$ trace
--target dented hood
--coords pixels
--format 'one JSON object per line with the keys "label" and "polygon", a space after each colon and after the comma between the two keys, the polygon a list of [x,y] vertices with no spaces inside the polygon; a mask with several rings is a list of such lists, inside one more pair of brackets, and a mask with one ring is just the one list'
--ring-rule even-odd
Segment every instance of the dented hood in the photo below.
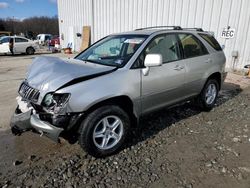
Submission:
{"label": "dented hood", "polygon": [[40,92],[45,93],[55,91],[60,88],[69,85],[99,76],[105,74],[109,73],[116,69],[115,67],[108,66],[91,63],[75,59],[69,59],[65,58],[65,59],[54,57],[38,57],[33,60],[33,62],[28,71],[26,77],[28,84],[34,88],[40,90]]}

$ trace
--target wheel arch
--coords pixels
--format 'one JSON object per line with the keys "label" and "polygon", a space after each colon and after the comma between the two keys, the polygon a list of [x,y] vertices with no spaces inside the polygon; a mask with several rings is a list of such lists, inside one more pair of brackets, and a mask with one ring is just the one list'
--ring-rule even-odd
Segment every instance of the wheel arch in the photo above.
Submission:
{"label": "wheel arch", "polygon": [[34,50],[35,53],[35,48],[32,46],[28,46],[28,48],[27,46],[25,51],[26,53],[29,48],[30,48]]}
{"label": "wheel arch", "polygon": [[217,80],[219,85],[219,91],[221,89],[222,83],[222,76],[220,72],[216,72],[212,74],[211,74],[207,79],[206,83],[205,84],[209,81],[208,80],[213,79]]}
{"label": "wheel arch", "polygon": [[85,113],[88,114],[98,108],[102,106],[109,105],[116,105],[123,109],[129,116],[131,121],[131,125],[132,127],[136,127],[138,123],[138,116],[135,111],[133,102],[129,97],[125,95],[121,95],[121,96],[112,97],[101,101],[93,105],[86,110]]}

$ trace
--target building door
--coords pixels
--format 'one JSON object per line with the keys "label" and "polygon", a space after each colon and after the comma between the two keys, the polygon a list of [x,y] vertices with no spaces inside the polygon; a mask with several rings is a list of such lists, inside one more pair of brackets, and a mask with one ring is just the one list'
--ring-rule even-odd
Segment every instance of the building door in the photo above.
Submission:
{"label": "building door", "polygon": [[68,32],[68,42],[67,46],[68,44],[70,48],[71,46],[72,51],[75,51],[75,46],[74,39],[76,34],[74,32],[74,27],[72,26],[70,26]]}

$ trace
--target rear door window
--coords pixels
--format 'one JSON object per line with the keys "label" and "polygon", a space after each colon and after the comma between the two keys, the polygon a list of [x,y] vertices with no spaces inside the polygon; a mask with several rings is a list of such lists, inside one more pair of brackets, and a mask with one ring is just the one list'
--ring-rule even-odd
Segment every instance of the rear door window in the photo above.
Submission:
{"label": "rear door window", "polygon": [[186,58],[190,58],[204,55],[208,54],[208,52],[204,45],[203,46],[202,42],[193,35],[191,34],[178,34],[180,41],[181,44],[183,49],[185,59]]}
{"label": "rear door window", "polygon": [[212,35],[200,33],[199,35],[208,43],[209,43],[209,45],[213,47],[216,51],[222,51],[222,49],[220,45],[217,41]]}
{"label": "rear door window", "polygon": [[28,41],[27,39],[19,38],[15,38],[15,43],[25,42],[29,42]]}

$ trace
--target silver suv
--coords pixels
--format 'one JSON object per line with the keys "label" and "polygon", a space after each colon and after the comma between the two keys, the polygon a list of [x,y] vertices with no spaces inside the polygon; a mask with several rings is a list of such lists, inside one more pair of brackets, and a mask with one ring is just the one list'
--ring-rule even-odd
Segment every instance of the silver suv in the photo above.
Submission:
{"label": "silver suv", "polygon": [[97,157],[107,156],[117,152],[124,142],[127,135],[131,128],[136,126],[141,116],[164,107],[168,107],[193,98],[204,110],[209,111],[214,105],[225,76],[225,56],[219,44],[211,34],[200,29],[184,29],[178,26],[171,27],[163,26],[154,28],[144,28],[129,32],[110,35],[100,40],[72,59],[64,59],[53,57],[42,57],[34,59],[33,63],[28,70],[26,79],[22,82],[17,99],[18,105],[11,120],[12,132],[17,135],[29,130],[45,135],[55,141],[59,141],[59,137],[63,137],[72,142],[78,140],[82,148],[90,154]]}

